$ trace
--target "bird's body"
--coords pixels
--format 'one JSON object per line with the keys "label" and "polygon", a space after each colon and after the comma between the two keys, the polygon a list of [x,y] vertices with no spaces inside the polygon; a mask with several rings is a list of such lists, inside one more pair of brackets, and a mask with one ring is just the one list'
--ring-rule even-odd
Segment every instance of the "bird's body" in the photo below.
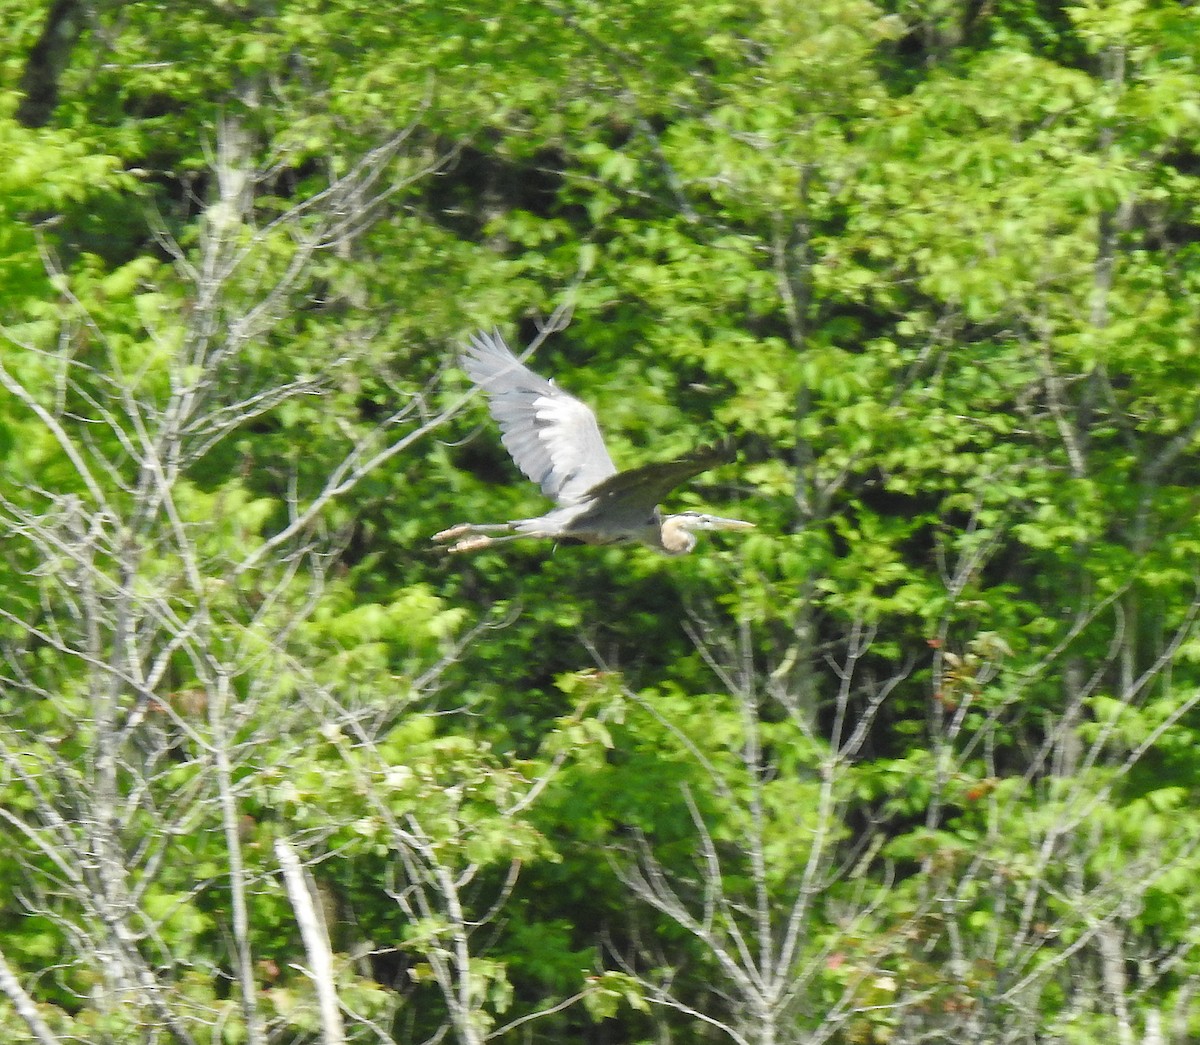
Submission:
{"label": "bird's body", "polygon": [[689,478],[731,458],[726,451],[714,448],[700,449],[675,460],[619,472],[607,452],[594,414],[585,404],[523,366],[497,332],[476,334],[461,360],[470,377],[488,395],[490,411],[502,431],[502,441],[523,473],[559,505],[543,516],[496,524],[461,524],[434,535],[434,541],[454,541],[450,552],[472,551],[499,541],[523,536],[573,540],[598,545],[637,541],[667,554],[685,554],[695,546],[694,530],[736,530],[753,528],[751,523],[694,512],[663,516],[657,503],[672,489]]}

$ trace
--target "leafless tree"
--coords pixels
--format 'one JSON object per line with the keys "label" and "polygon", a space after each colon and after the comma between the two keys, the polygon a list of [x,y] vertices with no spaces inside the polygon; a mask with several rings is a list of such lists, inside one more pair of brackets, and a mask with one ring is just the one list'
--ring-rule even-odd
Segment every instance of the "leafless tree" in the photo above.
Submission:
{"label": "leafless tree", "polygon": [[[1082,633],[1112,622],[1111,661],[1123,650],[1119,591],[1080,609],[1057,643],[1021,672],[1000,636],[979,632],[955,652],[951,613],[932,637],[927,758],[888,773],[898,793],[864,801],[861,781],[880,711],[898,687],[911,685],[910,663],[881,678],[870,652],[879,635],[866,621],[852,621],[838,654],[823,658],[833,696],[815,719],[788,681],[792,673],[757,664],[749,626],[693,625],[693,639],[742,721],[733,764],[657,708],[653,697],[626,690],[623,697],[673,733],[707,786],[685,785],[678,797],[693,826],[694,859],[688,866],[663,861],[659,839],[637,829],[609,848],[612,866],[635,899],[695,940],[704,970],[702,988],[679,953],[665,953],[639,917],[614,937],[609,950],[621,969],[638,979],[648,999],[717,1030],[740,1045],[858,1040],[876,1030],[896,1042],[985,1040],[1029,1044],[1078,1019],[1109,1019],[1122,1042],[1174,1040],[1195,987],[1193,939],[1162,945],[1136,927],[1148,898],[1164,882],[1196,865],[1200,835],[1189,827],[1142,849],[1113,799],[1140,764],[1200,702],[1193,692],[1170,693],[1171,664],[1194,631],[1198,600],[1181,618],[1149,666],[1094,717],[1107,673],[1104,661],[1076,681],[1062,716],[1034,727],[1023,715],[1027,695],[1079,662],[1071,652]],[[988,546],[983,541],[947,564],[947,587],[960,593]],[[1150,688],[1168,689],[1136,743],[1127,734]],[[1015,766],[1012,736],[1042,737]],[[924,821],[899,830],[893,800]],[[1167,1007],[1150,999],[1168,982],[1177,983]]]}
{"label": "leafless tree", "polygon": [[[316,259],[332,251],[347,252],[392,195],[434,171],[444,159],[417,146],[412,126],[398,132],[316,193],[283,210],[265,212],[258,197],[286,157],[257,162],[250,135],[231,117],[217,128],[212,156],[212,193],[197,220],[198,240],[186,247],[158,227],[159,242],[174,260],[173,286],[143,286],[141,340],[131,352],[127,334],[106,328],[60,275],[64,320],[58,343],[46,346],[9,328],[0,383],[60,465],[23,488],[0,491],[0,519],[10,564],[29,578],[21,597],[0,602],[4,630],[0,764],[19,799],[0,809],[4,835],[24,872],[17,896],[26,916],[45,920],[72,947],[41,978],[127,1031],[190,1044],[236,1014],[251,1045],[270,1041],[281,1018],[265,1010],[252,937],[255,896],[277,887],[278,868],[246,855],[247,795],[304,749],[314,721],[305,702],[287,700],[278,673],[326,585],[344,537],[328,523],[329,511],[368,477],[427,437],[463,404],[433,407],[429,384],[396,383],[396,409],[377,423],[344,425],[345,444],[315,489],[292,476],[270,520],[248,521],[237,493],[208,497],[194,483],[195,469],[254,423],[290,404],[325,397],[360,364],[353,345],[308,361],[287,378],[250,362],[309,295]],[[228,941],[229,968],[208,970],[164,943],[164,926],[212,889],[228,890],[230,921],[214,927]],[[216,829],[224,836],[224,867],[202,863],[165,910],[154,886],[196,859],[192,837]],[[0,987],[37,1041],[57,1039],[30,999],[33,988],[5,964]],[[230,976],[234,985],[227,1002],[185,986]],[[280,849],[293,899],[298,899],[289,842]],[[408,686],[394,707],[420,696]]]}

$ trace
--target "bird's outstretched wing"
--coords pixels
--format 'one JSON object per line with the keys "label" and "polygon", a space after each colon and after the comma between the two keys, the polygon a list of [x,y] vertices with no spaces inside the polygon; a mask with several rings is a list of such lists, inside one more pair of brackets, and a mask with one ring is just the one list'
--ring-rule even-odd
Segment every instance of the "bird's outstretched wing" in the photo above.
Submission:
{"label": "bird's outstretched wing", "polygon": [[619,501],[623,510],[643,512],[648,516],[669,492],[691,477],[734,459],[734,449],[731,441],[717,445],[698,448],[674,460],[650,464],[618,473],[604,479],[587,491],[587,500],[596,502],[598,507]]}
{"label": "bird's outstretched wing", "polygon": [[522,472],[541,487],[542,492],[562,505],[575,504],[593,487],[617,473],[604,443],[594,414],[588,406],[525,367],[513,354],[498,332],[476,334],[460,359],[471,379],[487,394],[490,412],[501,429],[503,443]]}

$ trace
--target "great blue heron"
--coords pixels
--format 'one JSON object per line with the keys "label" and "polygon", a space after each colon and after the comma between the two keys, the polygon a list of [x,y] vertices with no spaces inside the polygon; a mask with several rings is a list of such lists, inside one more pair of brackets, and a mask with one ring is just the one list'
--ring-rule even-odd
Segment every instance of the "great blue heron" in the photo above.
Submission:
{"label": "great blue heron", "polygon": [[685,480],[731,458],[727,451],[716,448],[699,449],[675,460],[618,472],[608,453],[591,408],[527,368],[513,354],[498,332],[476,334],[460,360],[470,377],[488,396],[490,412],[502,431],[502,441],[521,471],[559,505],[543,516],[495,524],[463,523],[437,533],[432,540],[452,543],[449,552],[471,552],[494,543],[524,537],[563,538],[598,545],[637,541],[672,556],[690,552],[696,544],[695,530],[750,530],[755,524],[693,511],[663,516],[658,506],[660,499]]}

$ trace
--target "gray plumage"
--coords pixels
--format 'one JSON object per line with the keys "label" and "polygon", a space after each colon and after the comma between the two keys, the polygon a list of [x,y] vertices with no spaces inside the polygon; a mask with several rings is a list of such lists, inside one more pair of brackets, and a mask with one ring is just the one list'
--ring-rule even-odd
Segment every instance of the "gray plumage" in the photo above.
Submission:
{"label": "gray plumage", "polygon": [[682,481],[733,458],[727,448],[701,448],[674,460],[618,472],[604,444],[595,415],[587,405],[528,369],[510,350],[498,332],[475,334],[460,361],[472,380],[487,395],[490,412],[502,431],[502,442],[522,472],[559,506],[541,517],[496,524],[461,524],[434,535],[434,541],[455,541],[450,552],[472,551],[495,542],[525,536],[572,539],[593,544],[639,541],[669,554],[683,554],[695,546],[694,530],[748,530],[753,524],[692,511],[663,517],[657,503]]}

